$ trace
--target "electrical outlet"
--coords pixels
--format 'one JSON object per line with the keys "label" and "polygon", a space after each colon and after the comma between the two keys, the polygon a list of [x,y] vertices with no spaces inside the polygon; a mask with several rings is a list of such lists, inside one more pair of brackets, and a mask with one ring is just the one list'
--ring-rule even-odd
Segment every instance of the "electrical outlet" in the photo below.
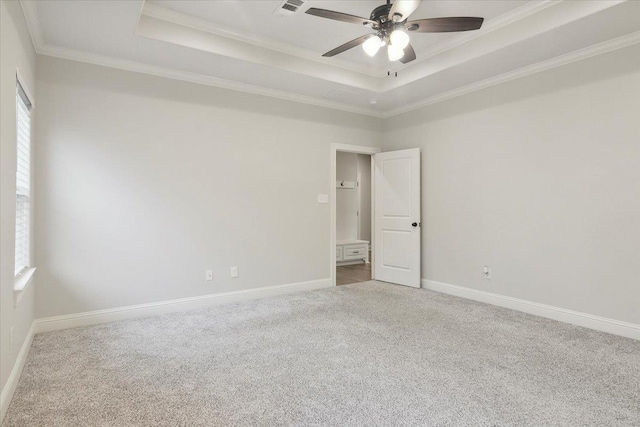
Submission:
{"label": "electrical outlet", "polygon": [[213,279],[213,274],[212,270],[207,270],[206,273],[206,281],[212,281]]}
{"label": "electrical outlet", "polygon": [[10,329],[10,350],[14,349],[13,348],[13,341],[14,333],[14,329],[13,325]]}
{"label": "electrical outlet", "polygon": [[231,267],[231,278],[237,278],[239,276],[238,267]]}
{"label": "electrical outlet", "polygon": [[484,266],[483,275],[484,278],[487,279],[491,279],[491,268],[487,266]]}

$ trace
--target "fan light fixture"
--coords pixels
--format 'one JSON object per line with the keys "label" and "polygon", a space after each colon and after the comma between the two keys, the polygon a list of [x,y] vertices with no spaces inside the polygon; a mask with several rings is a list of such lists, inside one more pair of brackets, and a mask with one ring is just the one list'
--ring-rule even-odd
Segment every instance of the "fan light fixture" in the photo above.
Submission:
{"label": "fan light fixture", "polygon": [[416,59],[416,53],[410,42],[409,32],[414,33],[444,33],[476,30],[482,27],[484,19],[480,17],[444,17],[409,20],[411,15],[419,8],[422,0],[395,0],[392,5],[392,0],[386,0],[386,4],[380,5],[373,10],[368,18],[314,7],[307,9],[305,13],[322,18],[354,24],[369,29],[375,33],[366,34],[345,43],[323,54],[323,57],[333,57],[357,46],[361,45],[368,56],[372,57],[376,55],[382,46],[388,45],[387,52],[390,61],[399,61],[406,64]]}
{"label": "fan light fixture", "polygon": [[389,39],[391,44],[400,48],[401,49],[405,49],[409,43],[410,39],[409,35],[405,32],[397,29],[390,33]]}
{"label": "fan light fixture", "polygon": [[389,44],[388,49],[387,47],[388,59],[393,62],[400,60],[404,55],[404,50],[398,46],[397,46],[393,44]]}
{"label": "fan light fixture", "polygon": [[375,56],[379,49],[385,44],[383,40],[378,36],[373,36],[366,40],[363,44],[363,49],[367,55],[371,57]]}

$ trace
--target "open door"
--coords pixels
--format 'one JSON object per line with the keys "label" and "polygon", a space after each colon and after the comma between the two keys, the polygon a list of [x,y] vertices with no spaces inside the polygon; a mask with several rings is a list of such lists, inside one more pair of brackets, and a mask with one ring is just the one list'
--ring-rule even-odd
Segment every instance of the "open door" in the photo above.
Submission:
{"label": "open door", "polygon": [[421,212],[420,150],[418,148],[375,154],[375,179],[375,211],[374,268],[376,280],[420,288],[421,278]]}

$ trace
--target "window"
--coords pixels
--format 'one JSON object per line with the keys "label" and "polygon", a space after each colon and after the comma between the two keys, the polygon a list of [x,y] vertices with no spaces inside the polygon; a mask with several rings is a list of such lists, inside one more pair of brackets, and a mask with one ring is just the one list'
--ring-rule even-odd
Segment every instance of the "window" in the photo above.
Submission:
{"label": "window", "polygon": [[15,275],[17,276],[23,273],[30,267],[30,236],[31,214],[31,193],[30,188],[31,182],[31,110],[32,104],[21,84],[17,80],[16,99],[16,125],[17,147],[16,196],[16,221],[15,244]]}

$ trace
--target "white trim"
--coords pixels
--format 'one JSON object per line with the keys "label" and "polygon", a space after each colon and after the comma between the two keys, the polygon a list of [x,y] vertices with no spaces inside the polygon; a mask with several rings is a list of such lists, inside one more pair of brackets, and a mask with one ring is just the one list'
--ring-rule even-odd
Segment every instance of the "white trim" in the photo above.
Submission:
{"label": "white trim", "polygon": [[29,86],[26,82],[21,73],[19,68],[16,68],[16,79],[19,84],[27,97],[28,100],[30,104],[29,110],[32,111],[31,110],[35,109],[35,97],[33,96]]}
{"label": "white trim", "polygon": [[48,56],[112,68],[194,83],[259,95],[326,108],[377,117],[381,118],[382,114],[372,109],[359,107],[309,96],[228,80],[210,76],[162,67],[154,66],[135,61],[124,60],[106,56],[78,51],[65,48],[50,46],[43,46],[38,53]]}
{"label": "white trim", "polygon": [[[379,78],[385,78],[390,65],[374,71],[369,67],[354,64],[335,58],[329,60],[319,56],[317,52],[310,50],[286,44],[270,38],[253,34],[242,33],[229,28],[225,28],[204,19],[173,10],[144,0],[141,10],[141,14],[176,24],[207,32],[259,47],[272,50],[340,68]],[[425,52],[421,53],[420,58],[405,65],[398,64],[398,69],[405,70],[427,60],[436,55],[450,50],[470,41],[535,14],[560,2],[556,0],[543,0],[541,1],[532,1],[485,22],[481,30],[460,34],[452,38],[437,44]]]}
{"label": "white trim", "polygon": [[[374,117],[382,119],[382,112],[369,108],[356,106],[312,96],[303,95],[229,80],[163,67],[154,66],[137,61],[132,61],[46,44],[42,34],[39,18],[34,0],[19,0],[28,28],[34,49],[37,54],[128,71],[134,72],[232,90],[294,102]],[[143,2],[138,19],[143,14],[144,2]]]}
{"label": "white trim", "polygon": [[511,71],[477,82],[448,91],[405,106],[386,111],[381,115],[384,119],[415,110],[430,105],[445,101],[477,91],[514,80],[525,77],[595,56],[630,46],[640,43],[640,31],[638,31],[624,36],[578,50],[556,57]]}
{"label": "white trim", "polygon": [[[528,76],[595,56],[640,43],[640,32],[636,32],[514,70],[477,82],[429,97],[420,101],[385,111],[351,105],[311,96],[297,94],[193,73],[95,54],[44,44],[34,0],[19,0],[23,11],[36,53],[43,55],[141,73],[260,95],[321,107],[381,118],[388,118],[461,96],[493,86]],[[490,32],[546,9],[550,6],[562,3],[555,0],[545,0],[537,5],[527,5],[487,22],[485,26]],[[482,31],[478,33],[461,34],[461,38],[448,41],[451,45],[435,46],[432,55],[444,52],[470,40],[462,37],[477,37],[487,33]],[[436,49],[445,49],[440,52]]]}
{"label": "white trim", "polygon": [[[333,143],[331,148],[336,151],[353,153],[360,154],[365,154],[372,155],[381,152],[381,148],[376,147],[355,145],[338,143]],[[335,182],[335,178],[333,178],[331,182]]]}
{"label": "white trim", "polygon": [[44,45],[44,39],[36,6],[36,0],[20,0],[20,4],[26,21],[27,27],[31,37],[34,49],[38,54],[38,48]]}
{"label": "white trim", "polygon": [[420,60],[413,61],[418,63],[409,68],[398,78],[386,80],[382,92],[397,89],[411,83],[428,78],[438,73],[445,72],[468,61],[483,57],[506,47],[535,38],[541,34],[551,31],[556,31],[571,23],[602,11],[619,5],[627,0],[587,1],[580,2],[562,1],[553,1],[549,3],[531,4],[525,5],[520,15],[499,19],[497,24],[487,23],[479,30],[455,35],[454,39],[460,37],[463,41],[456,47],[435,53],[420,62],[424,54],[420,53]]}
{"label": "white trim", "polygon": [[33,340],[35,329],[35,322],[32,322],[31,326],[25,338],[22,346],[14,364],[10,374],[0,394],[0,425],[4,418],[16,389]]}
{"label": "white trim", "polygon": [[[136,36],[144,37],[154,40],[213,54],[232,59],[243,61],[244,67],[248,63],[257,63],[275,70],[279,69],[299,75],[321,80],[330,83],[335,83],[372,92],[378,92],[382,82],[382,78],[368,76],[358,72],[338,68],[331,64],[310,60],[286,53],[264,48],[182,25],[149,16],[142,14],[135,32]],[[364,98],[360,103],[365,104]]]}
{"label": "white trim", "polygon": [[507,308],[543,317],[554,320],[634,339],[640,340],[640,325],[566,309],[525,300],[460,286],[453,285],[430,280],[422,279],[422,287],[426,289],[477,301]]}
{"label": "white trim", "polygon": [[640,43],[640,32],[635,32],[630,34],[524,67],[449,91],[397,108],[385,111],[379,111],[314,97],[287,92],[188,72],[150,65],[135,61],[131,61],[47,45],[35,48],[38,54],[129,71],[238,91],[321,107],[379,118],[388,118],[461,96],[514,80],[525,77],[595,56]]}
{"label": "white trim", "polygon": [[347,112],[381,118],[383,114],[369,108],[360,107],[310,96],[293,93],[204,75],[195,73],[150,65],[135,61],[126,60],[54,46],[47,45],[40,48],[38,53],[43,55],[112,68],[194,83],[269,97]]}
{"label": "white trim", "polygon": [[461,33],[449,39],[439,43],[434,46],[427,51],[421,53],[419,58],[406,65],[415,66],[431,58],[436,55],[446,52],[473,40],[486,35],[494,31],[522,20],[558,3],[558,0],[543,0],[541,1],[531,1],[523,5],[487,21],[483,23],[481,30]]}
{"label": "white trim", "polygon": [[19,275],[15,277],[14,282],[14,308],[19,304],[30,285],[33,281],[33,276],[37,268],[28,268]]}
{"label": "white trim", "polygon": [[[360,154],[373,155],[381,152],[381,148],[337,143],[332,143],[330,151],[330,182],[333,183],[336,179],[336,156],[338,151]],[[330,185],[330,209],[331,215],[330,246],[329,251],[330,257],[330,268],[332,285],[336,286],[336,232],[336,185]],[[372,178],[371,187],[372,196],[371,221],[373,231],[374,220],[373,209],[374,197],[374,184]],[[371,255],[375,260],[375,253]],[[373,243],[373,232],[371,238]],[[372,171],[373,174],[373,166]]]}
{"label": "white trim", "polygon": [[[236,30],[224,27],[207,20],[180,12],[155,4],[145,1],[140,14],[175,24],[210,33],[214,35],[231,39],[265,49],[272,50],[315,62],[381,79],[387,77],[387,69],[378,69],[350,63],[343,60],[334,58],[330,59],[321,56],[318,52],[288,44],[266,37],[254,34],[241,33]],[[305,13],[300,9],[299,14]]]}
{"label": "white trim", "polygon": [[14,291],[21,291],[25,289],[28,285],[36,270],[36,268],[26,268],[21,271],[19,275],[15,276],[14,281]]}
{"label": "white trim", "polygon": [[110,322],[136,318],[146,317],[213,306],[226,303],[269,297],[297,292],[314,290],[331,287],[331,278],[317,280],[235,291],[164,301],[113,308],[80,313],[43,318],[35,320],[35,332],[39,333]]}

